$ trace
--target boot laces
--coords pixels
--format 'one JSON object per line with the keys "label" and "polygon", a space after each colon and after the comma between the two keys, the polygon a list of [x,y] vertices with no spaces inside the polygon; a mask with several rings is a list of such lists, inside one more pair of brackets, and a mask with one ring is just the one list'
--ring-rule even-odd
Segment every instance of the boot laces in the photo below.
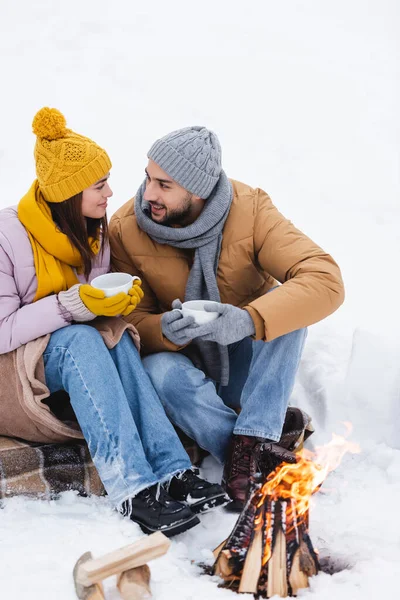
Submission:
{"label": "boot laces", "polygon": [[241,440],[235,445],[233,457],[232,472],[233,476],[242,475],[249,476],[250,472],[251,449]]}
{"label": "boot laces", "polygon": [[145,489],[141,491],[137,496],[141,495],[145,500],[147,505],[150,507],[154,506],[156,504],[163,506],[169,505],[170,499],[167,494],[162,485],[159,483]]}
{"label": "boot laces", "polygon": [[195,488],[201,486],[205,483],[199,479],[198,474],[199,476],[199,471],[196,467],[192,469],[189,469],[180,473],[176,475],[177,479],[181,480],[183,483],[191,489],[197,489]]}

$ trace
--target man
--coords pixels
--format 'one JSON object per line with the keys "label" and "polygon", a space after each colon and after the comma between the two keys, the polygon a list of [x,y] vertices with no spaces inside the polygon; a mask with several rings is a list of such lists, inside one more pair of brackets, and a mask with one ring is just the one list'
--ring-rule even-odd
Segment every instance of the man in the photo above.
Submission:
{"label": "man", "polygon": [[[337,309],[343,301],[344,291],[340,271],[334,260],[280,214],[264,191],[227,178],[221,166],[221,150],[217,135],[203,127],[188,127],[169,134],[155,142],[149,151],[146,178],[135,197],[117,211],[110,223],[113,268],[140,276],[145,294],[141,304],[128,318],[138,329],[141,337],[145,367],[172,421],[225,465],[223,481],[236,509],[241,509],[246,498],[249,476],[261,467],[255,458],[261,456],[271,469],[284,460],[291,460],[292,456],[279,443],[288,403],[306,336],[306,327],[324,318]],[[196,326],[192,317],[182,317],[180,300],[211,299],[220,316],[210,323]]]}

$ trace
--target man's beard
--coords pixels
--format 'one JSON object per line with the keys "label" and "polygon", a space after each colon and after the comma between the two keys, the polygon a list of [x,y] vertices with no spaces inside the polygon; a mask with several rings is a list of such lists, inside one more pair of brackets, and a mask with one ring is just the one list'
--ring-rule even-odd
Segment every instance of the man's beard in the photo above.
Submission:
{"label": "man's beard", "polygon": [[183,227],[191,222],[190,218],[192,213],[192,200],[193,194],[187,191],[187,194],[183,200],[183,203],[181,208],[169,211],[161,221],[157,221],[158,224],[171,227],[174,226],[179,226]]}

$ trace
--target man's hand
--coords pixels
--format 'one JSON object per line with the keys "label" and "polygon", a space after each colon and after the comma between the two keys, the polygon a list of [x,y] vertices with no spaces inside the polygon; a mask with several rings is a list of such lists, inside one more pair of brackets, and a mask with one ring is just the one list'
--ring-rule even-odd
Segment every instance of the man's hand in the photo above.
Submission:
{"label": "man's hand", "polygon": [[175,299],[172,303],[171,305],[173,309],[182,309],[182,303],[179,299]]}
{"label": "man's hand", "polygon": [[197,329],[198,326],[196,325],[193,316],[188,316],[184,317],[180,309],[182,305],[178,299],[172,302],[173,310],[163,314],[161,318],[161,326],[163,335],[170,341],[179,346],[184,346],[188,344],[192,341],[194,333]]}
{"label": "man's hand", "polygon": [[215,342],[225,346],[239,341],[255,333],[255,328],[254,323],[250,315],[246,310],[235,307],[229,304],[215,303],[205,305],[205,311],[210,312],[218,312],[220,316],[215,320],[200,326],[192,330],[192,337],[200,340]]}

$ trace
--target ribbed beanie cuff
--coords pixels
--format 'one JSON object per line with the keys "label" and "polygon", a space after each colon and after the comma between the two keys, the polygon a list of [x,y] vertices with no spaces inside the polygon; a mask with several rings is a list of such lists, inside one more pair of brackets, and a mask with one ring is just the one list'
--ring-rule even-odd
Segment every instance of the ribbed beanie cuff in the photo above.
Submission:
{"label": "ribbed beanie cuff", "polygon": [[88,164],[75,173],[64,179],[51,185],[40,185],[41,191],[46,201],[55,203],[62,202],[74,196],[83,190],[89,187],[107,174],[110,170],[112,165],[110,159],[105,151],[99,154]]}

